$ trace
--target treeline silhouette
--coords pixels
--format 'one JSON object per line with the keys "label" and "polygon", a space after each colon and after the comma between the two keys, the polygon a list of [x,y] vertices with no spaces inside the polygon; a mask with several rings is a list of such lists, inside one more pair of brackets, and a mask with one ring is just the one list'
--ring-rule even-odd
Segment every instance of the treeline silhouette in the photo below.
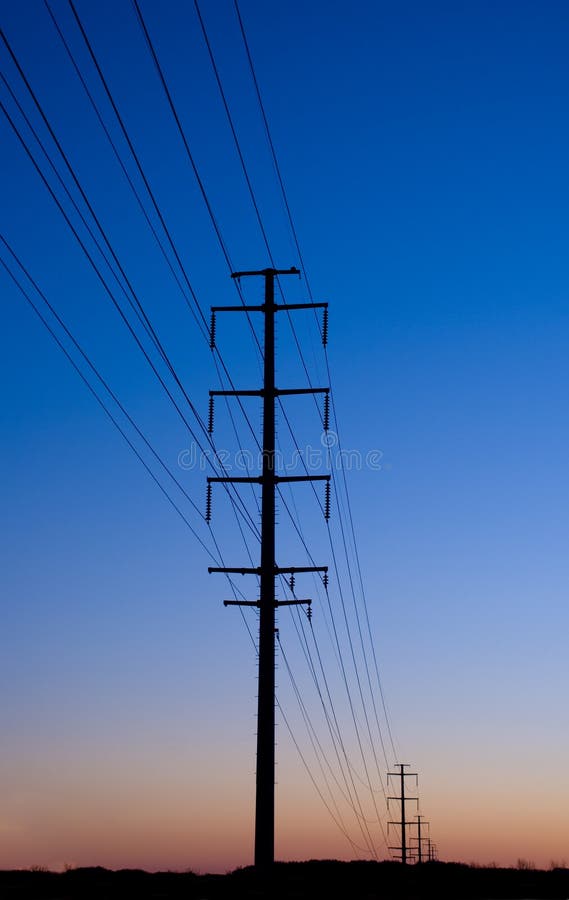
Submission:
{"label": "treeline silhouette", "polygon": [[529,900],[564,900],[569,897],[569,868],[555,868],[545,871],[523,865],[513,868],[484,867],[453,863],[431,862],[405,867],[393,862],[344,862],[316,861],[276,863],[270,874],[261,875],[252,868],[239,869],[225,875],[199,875],[192,872],[146,872],[142,870],[109,870],[101,867],[69,869],[61,874],[40,869],[0,871],[0,896],[5,900],[103,900],[125,900],[169,900],[174,897],[189,900],[265,900],[310,900],[317,898],[328,900],[419,900],[426,897],[435,900]]}

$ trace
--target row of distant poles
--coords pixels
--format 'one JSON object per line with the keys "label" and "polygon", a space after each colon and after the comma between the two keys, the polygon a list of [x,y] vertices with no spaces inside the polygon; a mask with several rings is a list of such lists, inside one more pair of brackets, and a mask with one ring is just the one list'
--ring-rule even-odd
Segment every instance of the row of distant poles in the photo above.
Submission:
{"label": "row of distant poles", "polygon": [[405,772],[410,764],[395,764],[399,771],[388,773],[388,784],[399,787],[399,794],[387,797],[388,809],[390,802],[398,802],[400,811],[400,820],[388,821],[388,831],[390,826],[397,826],[400,834],[400,844],[388,848],[393,851],[398,851],[396,857],[405,865],[411,862],[420,863],[437,860],[437,846],[431,841],[430,832],[430,823],[425,821],[425,817],[417,813],[413,818],[408,818],[408,804],[418,804],[418,796],[410,796],[406,791],[406,778],[410,777],[415,779],[415,787],[419,786],[417,773]]}
{"label": "row of distant poles", "polygon": [[278,389],[275,384],[275,317],[278,312],[322,308],[324,317],[322,332],[323,344],[327,339],[327,303],[275,304],[275,277],[301,274],[295,267],[286,270],[268,269],[233,273],[232,278],[259,276],[264,277],[264,304],[257,306],[248,305],[212,307],[210,338],[211,349],[215,349],[216,315],[220,313],[261,313],[264,318],[264,384],[261,390],[210,391],[210,424],[213,424],[213,402],[216,395],[237,397],[258,395],[263,401],[262,468],[261,475],[249,477],[209,477],[205,520],[211,519],[212,484],[218,482],[229,484],[252,483],[261,485],[261,551],[259,567],[209,567],[210,572],[252,574],[260,577],[260,598],[255,601],[225,601],[225,605],[253,606],[259,608],[259,649],[255,837],[255,867],[268,869],[274,861],[275,709],[275,609],[280,606],[305,604],[310,609],[311,599],[277,600],[275,594],[275,577],[288,574],[292,591],[296,573],[316,572],[321,574],[326,588],[328,580],[328,567],[281,567],[276,564],[275,539],[275,496],[277,485],[287,482],[325,481],[325,518],[330,514],[330,475],[282,476],[275,469],[275,408],[277,396],[323,393],[325,400],[325,429],[327,425],[329,406],[329,387],[294,389]]}

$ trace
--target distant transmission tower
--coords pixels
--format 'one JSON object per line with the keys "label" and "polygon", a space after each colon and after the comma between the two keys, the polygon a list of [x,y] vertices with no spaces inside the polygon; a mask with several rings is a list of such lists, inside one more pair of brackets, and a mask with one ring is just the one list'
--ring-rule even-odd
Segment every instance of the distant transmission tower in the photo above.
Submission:
{"label": "distant transmission tower", "polygon": [[206,521],[211,520],[212,482],[252,483],[261,485],[261,550],[259,567],[218,568],[210,567],[209,572],[252,574],[260,576],[260,598],[255,601],[224,601],[225,605],[255,606],[259,608],[259,647],[255,846],[255,866],[266,870],[274,861],[274,783],[275,761],[275,608],[286,605],[311,604],[311,599],[275,600],[275,577],[288,573],[292,592],[296,572],[322,572],[325,588],[328,580],[328,567],[281,567],[276,564],[275,541],[275,493],[278,484],[286,482],[325,481],[325,518],[330,518],[330,475],[305,475],[285,476],[277,474],[275,464],[275,403],[279,396],[302,394],[324,394],[324,429],[328,429],[329,411],[329,387],[294,389],[280,389],[275,386],[275,316],[279,311],[323,308],[322,342],[326,345],[328,303],[275,304],[274,277],[301,273],[298,269],[278,270],[270,268],[259,271],[236,272],[230,277],[262,276],[265,284],[264,304],[259,306],[231,306],[211,308],[210,346],[215,350],[216,315],[221,312],[236,313],[261,313],[264,317],[264,383],[262,389],[252,390],[210,391],[210,432],[213,428],[214,396],[257,396],[263,399],[262,467],[260,475],[252,477],[208,477]]}
{"label": "distant transmission tower", "polygon": [[427,841],[427,852],[428,856],[427,857],[429,861],[435,861],[438,859],[437,852],[437,845],[431,841],[430,837]]}
{"label": "distant transmission tower", "polygon": [[387,798],[388,808],[390,801],[397,801],[400,805],[401,817],[399,822],[392,821],[387,824],[400,826],[401,832],[401,845],[388,848],[388,849],[401,851],[399,858],[404,866],[408,863],[409,854],[407,839],[407,832],[408,822],[406,816],[406,802],[410,801],[418,803],[418,797],[406,797],[405,792],[405,778],[410,776],[416,779],[416,785],[418,785],[418,778],[417,773],[405,773],[404,770],[410,764],[395,764],[399,769],[399,773],[388,773],[387,778],[399,778],[400,786],[400,795]]}
{"label": "distant transmission tower", "polygon": [[417,853],[416,859],[418,863],[422,863],[425,858],[424,845],[430,846],[430,837],[425,834],[425,828],[429,829],[429,822],[424,822],[424,816],[417,814],[414,821],[410,822],[409,825],[417,829],[417,837],[411,839],[417,841],[416,847]]}

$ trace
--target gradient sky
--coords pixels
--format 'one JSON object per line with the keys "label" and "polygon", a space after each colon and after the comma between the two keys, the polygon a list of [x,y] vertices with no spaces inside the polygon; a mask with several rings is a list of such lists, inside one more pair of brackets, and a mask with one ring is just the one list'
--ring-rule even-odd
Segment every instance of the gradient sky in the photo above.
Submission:
{"label": "gradient sky", "polygon": [[[381,468],[360,467],[347,474],[373,635],[398,758],[419,773],[421,806],[443,859],[514,864],[520,856],[542,865],[569,858],[567,683],[569,290],[567,258],[569,194],[569,9],[564,2],[286,2],[241,1],[241,9],[314,296],[330,302],[330,359],[343,446],[363,454],[381,450]],[[229,585],[206,574],[210,560],[117,433],[2,268],[1,382],[2,386],[2,739],[0,757],[0,867],[74,864],[223,871],[252,861],[256,679],[255,653],[238,610],[223,608]],[[2,26],[198,410],[206,415],[208,389],[219,386],[210,355],[151,238],[41,1],[0,2]],[[0,145],[3,234],[196,502],[204,507],[206,471],[177,466],[191,439],[176,418],[4,117]],[[172,230],[203,308],[238,301],[130,3],[77,1],[78,10]],[[261,268],[268,264],[192,3],[141,3],[235,269]],[[231,1],[205,0],[201,6],[278,266],[297,264]],[[322,805],[279,714],[276,854],[283,860],[357,855]],[[237,385],[256,388],[260,370],[245,323],[219,321],[218,340]],[[54,0],[53,8],[125,158],[126,150],[66,2]],[[315,722],[324,735],[322,717],[289,610],[280,612],[281,642]],[[352,760],[358,756],[322,606],[315,598],[314,618]],[[248,564],[235,521],[221,491],[215,493],[213,524],[227,564]],[[317,563],[331,563],[326,534],[309,487],[293,489],[299,513]],[[317,780],[321,778],[282,657],[278,658],[278,698]],[[291,398],[287,403],[300,445],[321,448],[318,418],[310,402]],[[278,373],[282,385],[307,383],[287,324],[279,328]],[[314,383],[324,380],[324,360],[311,313],[295,319]],[[47,134],[3,45],[1,69],[43,138]],[[281,508],[278,559],[306,565],[302,550]],[[215,442],[230,451],[237,449],[224,406],[218,404]],[[210,546],[206,525],[174,489],[192,526]],[[291,278],[286,299],[306,299],[306,284]],[[248,283],[245,296],[257,303],[262,285]],[[21,122],[4,84],[3,103]],[[284,458],[292,452],[279,419]],[[253,399],[250,421],[261,420]],[[254,597],[255,585],[238,581]]]}

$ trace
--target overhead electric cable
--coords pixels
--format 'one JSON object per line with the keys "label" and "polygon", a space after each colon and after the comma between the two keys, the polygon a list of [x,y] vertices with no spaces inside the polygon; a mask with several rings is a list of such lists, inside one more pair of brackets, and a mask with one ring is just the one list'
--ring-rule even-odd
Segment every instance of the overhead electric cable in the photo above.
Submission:
{"label": "overhead electric cable", "polygon": [[235,9],[253,80],[258,100],[273,161],[278,180],[280,185],[284,203],[304,277],[306,283],[310,298],[313,297],[297,235],[289,205],[276,153],[271,135],[265,110],[254,66],[237,0],[234,0]]}
{"label": "overhead electric cable", "polygon": [[[365,853],[367,849],[357,845],[349,835],[341,813],[328,780],[322,760],[323,760],[340,790],[343,793],[325,753],[324,749],[318,737],[310,716],[305,704],[283,647],[280,632],[277,637],[281,654],[296,698],[321,772],[323,777],[333,805],[336,812],[337,818],[333,817],[335,822],[351,844],[353,848]],[[323,799],[322,795],[319,790],[319,796]]]}
{"label": "overhead electric cable", "polygon": [[[220,93],[223,105],[226,113],[233,138],[250,195],[257,218],[260,229],[273,267],[274,265],[268,239],[262,220],[258,204],[255,197],[251,181],[247,169],[236,131],[229,108],[221,80],[218,68],[214,57],[211,45],[199,7],[197,0],[194,0],[194,3],[202,31],[208,51]],[[385,796],[385,791],[373,740],[372,736],[361,684],[353,646],[351,639],[349,625],[346,618],[346,624],[351,647],[352,657],[363,709],[370,741],[370,745],[373,751],[380,784],[382,790]],[[355,594],[353,590],[353,583],[351,577],[351,571],[349,571],[351,588],[354,599],[354,606],[356,611],[358,626],[366,668],[368,675],[368,680],[371,691],[371,681],[367,664],[367,659],[363,642],[355,598]],[[305,370],[308,379],[310,384],[310,377],[294,327],[291,322],[293,333]],[[294,226],[285,193],[285,200],[290,222],[294,230]],[[383,748],[383,738],[376,712],[376,717],[380,739]],[[269,131],[269,138],[274,159],[276,160],[276,156]],[[344,533],[342,532],[346,556],[348,559],[348,553]],[[266,128],[268,132],[268,124],[263,110],[263,114]],[[284,185],[281,177],[281,187],[284,193]],[[257,89],[258,92],[258,84],[255,76],[253,72]],[[297,247],[300,253],[300,248],[296,238]],[[287,422],[292,433],[287,416]],[[372,699],[375,705],[375,703],[372,691]],[[251,63],[250,54],[248,54]],[[343,607],[345,612],[345,604]]]}
{"label": "overhead electric cable", "polygon": [[[0,239],[12,257],[51,313],[59,325],[85,361],[93,373],[153,455],[181,492],[197,514],[203,519],[201,510],[154,448],[128,412],[118,397],[66,325],[54,307],[3,235],[0,233]],[[4,262],[4,266],[35,311],[35,306]],[[210,552],[197,533],[193,532],[196,538],[211,556]]]}
{"label": "overhead electric cable", "polygon": [[[360,680],[359,677],[353,644],[351,638],[351,634],[341,587],[340,574],[335,554],[330,526],[327,522],[327,528],[330,546],[334,561],[336,577],[337,579],[344,616],[345,623],[350,645],[352,658],[364,714],[366,721],[370,743],[373,751],[380,784],[383,793],[385,794],[385,790],[382,777],[381,775],[372,737]],[[297,443],[289,420],[285,410],[283,409],[284,416],[298,453],[299,458],[302,462],[305,470],[308,474],[308,469]],[[376,711],[376,717],[380,741],[387,762],[383,738]],[[336,629],[334,625],[335,636],[336,634],[337,658],[343,668],[340,658],[341,651]],[[347,547],[342,523],[340,519],[340,525],[342,532],[343,543],[346,556],[347,556]],[[353,584],[350,571],[349,574],[350,584],[355,607],[355,594],[353,590]],[[371,681],[367,665],[367,661],[364,656],[365,663],[371,690]],[[312,488],[318,502],[322,508],[321,503],[313,484]],[[336,496],[339,504],[337,489],[334,481]],[[333,620],[333,613],[330,606],[331,616]],[[375,703],[372,692],[372,703]],[[356,608],[356,617],[357,615],[357,606]],[[360,638],[361,636],[361,627],[360,629]]]}
{"label": "overhead electric cable", "polygon": [[[182,519],[200,545],[215,564],[224,566],[223,556],[211,528],[210,535],[218,555],[217,558],[207,546],[143,458],[120,424],[88,380],[64,345],[23,286],[17,279],[4,260],[0,256],[0,262],[12,280],[96,400],[109,419],[119,432],[171,505]],[[199,508],[135,422],[117,396],[73,335],[39,286],[3,235],[0,234],[0,239],[59,325],[85,361],[93,373],[165,472],[176,485],[186,499],[202,518]],[[235,596],[244,596],[236,586],[231,578],[226,576]]]}
{"label": "overhead electric cable", "polygon": [[[375,846],[368,827],[373,822],[364,815],[363,807],[353,777],[355,770],[350,762],[345,742],[343,737],[335,707],[312,622],[310,624],[310,629],[315,647],[330,709],[330,713],[325,702],[312,656],[304,631],[304,621],[297,610],[297,616],[292,619],[319,698],[338,764],[345,786],[345,791],[340,787],[342,795],[356,816],[363,837],[373,855],[375,855]],[[343,756],[351,785],[351,789],[340,757]],[[302,638],[299,631],[296,618],[301,623]]]}
{"label": "overhead electric cable", "polygon": [[[144,205],[129,176],[116,145],[113,141],[77,63],[47,1],[44,0],[62,42],[101,125],[110,143],[114,153],[144,215],[186,303],[191,310],[194,305],[206,330],[208,324],[173,238],[133,143],[85,29],[75,7],[70,3],[77,24],[89,54],[136,166],[181,272],[190,296],[185,291],[174,269],[162,242],[145,210]],[[217,347],[214,352],[214,360],[217,368],[216,355],[233,390],[234,385],[226,364]],[[242,413],[251,433],[256,441],[256,435],[243,406],[241,398],[237,398]],[[209,333],[201,327],[202,335],[209,344]]]}
{"label": "overhead electric cable", "polygon": [[[97,277],[151,368],[192,437],[204,455],[211,467],[215,470],[213,463],[204,449],[188,421],[159,372],[114,295],[69,217],[33,156],[15,123],[4,104],[0,102],[0,106],[18,139],[39,175],[91,265]],[[248,510],[237,493],[235,493],[237,500],[244,509],[239,513],[246,518],[248,527],[257,535],[257,530]],[[195,411],[201,428],[205,430],[209,443],[213,446],[203,422]],[[227,490],[232,502],[234,502],[231,493]],[[223,471],[224,466],[220,464]]]}
{"label": "overhead electric cable", "polygon": [[[136,4],[135,4],[136,6],[138,5]],[[289,514],[290,516],[290,511]],[[197,4],[196,5],[197,7]],[[285,504],[286,506],[286,503]],[[288,510],[288,507],[287,508]]]}
{"label": "overhead electric cable", "polygon": [[[148,29],[141,11],[138,0],[132,0],[142,30],[158,76],[166,97],[193,172],[211,221],[228,268],[230,272],[235,271],[214,212],[191,150],[183,127],[180,119]],[[251,329],[261,358],[263,354],[260,342],[250,318],[247,312],[247,318]],[[238,278],[233,280],[243,306],[245,304]],[[73,8],[73,0],[68,1]]]}
{"label": "overhead electric cable", "polygon": [[[270,245],[266,229],[263,222],[259,206],[245,160],[226,96],[222,81],[205,24],[200,9],[198,0],[194,0],[194,4],[218,88],[240,163],[257,221],[272,268],[277,268]],[[286,310],[287,317],[308,383],[312,387],[312,382],[308,368],[290,311]],[[284,293],[281,280],[277,279],[278,288],[284,301]],[[282,400],[278,398],[279,406],[283,407]],[[314,399],[318,408],[316,397]]]}
{"label": "overhead electric cable", "polygon": [[[149,45],[153,54],[153,55],[157,64],[157,59],[153,50],[152,44],[151,44],[147,30],[145,27],[145,31]],[[166,85],[164,84],[167,94],[169,101],[172,106],[172,100]],[[173,110],[179,129],[181,129],[181,125],[178,118],[176,112],[175,114],[175,110]],[[189,153],[189,148],[186,141],[185,140],[185,136],[183,136],[184,138],[184,142],[187,150]],[[198,179],[200,183],[200,187],[204,188],[203,187],[203,186],[200,179],[198,174]],[[194,165],[193,160],[192,158],[192,163],[194,167],[194,170],[197,176],[197,172],[195,168],[195,163]],[[157,69],[158,68],[161,75],[161,78],[163,78],[159,65],[157,65]],[[216,228],[217,233],[218,231],[218,237],[221,238],[221,235],[218,229]],[[140,14],[140,11],[137,4],[134,5],[137,7],[137,10]],[[211,214],[211,208],[208,203],[208,208]],[[228,259],[228,261],[230,266],[232,265],[231,264]],[[306,372],[307,370],[307,374],[308,376],[308,372],[305,365]],[[360,685],[360,693],[361,691],[361,683]],[[353,647],[352,649],[352,655],[353,653]],[[356,675],[357,673],[357,668],[356,670]],[[206,198],[204,197],[204,199],[208,199]],[[365,713],[365,708],[364,711]]]}
{"label": "overhead electric cable", "polygon": [[[118,162],[141,211],[151,231],[192,315],[205,339],[209,340],[207,323],[189,280],[185,279],[193,302],[191,302],[167,253],[155,227],[148,213],[108,128],[107,127],[91,92],[54,14],[48,0],[43,0],[54,26],[99,122]],[[154,196],[135,151],[131,143],[125,128],[122,129],[129,148],[135,159],[146,189],[154,203],[154,207],[164,230],[169,237],[170,233],[158,205],[154,200]],[[172,240],[169,241],[181,269],[183,268]],[[108,92],[109,99],[118,118],[120,115],[114,104],[112,97]]]}
{"label": "overhead electric cable", "polygon": [[[309,297],[313,300],[313,295],[306,267],[301,250],[299,241],[285,187],[259,85],[242,17],[239,9],[238,0],[234,0],[234,5],[244,46],[246,53],[272,158],[280,187],[284,205],[307,286]],[[340,451],[340,459],[345,490],[350,528],[354,546],[354,552],[369,638],[372,650],[375,671],[387,728],[394,757],[397,755],[379,671],[375,646],[371,633],[369,614],[356,539],[350,500],[347,485],[347,481],[342,456]],[[339,440],[338,422],[335,409],[333,388],[330,370],[327,348],[325,348],[325,357],[337,435]]]}
{"label": "overhead electric cable", "polygon": [[[4,260],[0,256],[0,262],[3,267],[35,313],[102,409],[162,492],[190,530],[192,534],[206,552],[211,559],[217,562],[216,558],[195,530],[191,524],[148,465],[117,420],[92,386],[71,355],[31,298],[25,288],[21,285]],[[140,430],[135,426],[130,417],[89,360],[64,326],[62,326],[79,350],[102,383],[165,470],[178,485],[189,501],[193,506],[193,502],[151,446]],[[0,239],[9,250],[13,252],[1,234]],[[32,278],[28,276],[44,300],[44,295],[40,292]],[[52,306],[48,304],[49,308],[53,311]],[[54,313],[55,317],[59,320],[58,315]]]}
{"label": "overhead electric cable", "polygon": [[[102,237],[130,292],[132,301],[117,277],[117,280],[131,306],[148,334],[166,363],[172,369],[167,356],[121,263],[109,240],[107,235],[77,176],[75,171],[39,101],[8,40],[2,31],[0,35],[20,76],[54,143],[62,159],[93,219]],[[7,86],[21,113],[45,155],[50,158],[42,142],[36,132],[10,88],[3,74],[2,79]],[[52,166],[69,197],[72,197],[56,169]],[[103,253],[106,263],[112,268]],[[74,205],[78,212],[77,205]]]}

